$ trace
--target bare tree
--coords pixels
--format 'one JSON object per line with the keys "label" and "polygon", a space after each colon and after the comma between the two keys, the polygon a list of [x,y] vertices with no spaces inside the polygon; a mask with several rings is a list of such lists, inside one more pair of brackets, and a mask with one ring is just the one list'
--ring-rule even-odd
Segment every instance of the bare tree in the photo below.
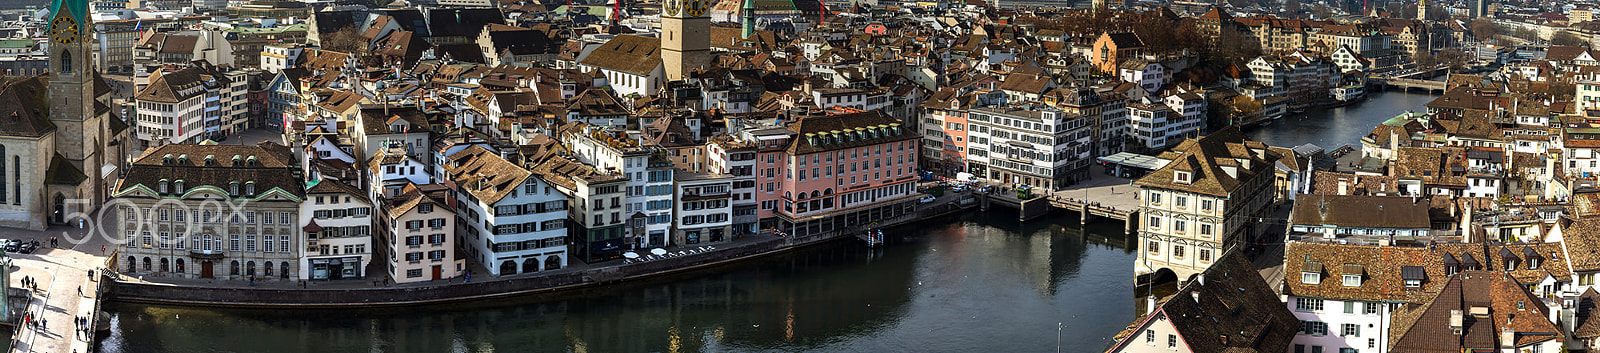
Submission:
{"label": "bare tree", "polygon": [[1491,19],[1486,17],[1480,17],[1472,21],[1470,25],[1470,30],[1474,37],[1480,40],[1486,40],[1498,43],[1496,36],[1500,35],[1502,31],[1501,27]]}
{"label": "bare tree", "polygon": [[322,49],[353,54],[365,54],[369,42],[357,31],[355,26],[350,26],[328,34],[321,38],[321,45]]}
{"label": "bare tree", "polygon": [[1589,47],[1590,44],[1571,32],[1570,32],[1564,30],[1556,32],[1552,37],[1551,42],[1552,45],[1573,46]]}

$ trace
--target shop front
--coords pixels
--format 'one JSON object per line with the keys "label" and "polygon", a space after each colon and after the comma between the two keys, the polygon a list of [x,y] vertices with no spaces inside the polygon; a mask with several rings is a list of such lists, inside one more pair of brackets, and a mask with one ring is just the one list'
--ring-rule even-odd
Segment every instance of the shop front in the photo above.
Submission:
{"label": "shop front", "polygon": [[334,280],[361,277],[361,257],[343,257],[341,258],[323,258],[311,259],[309,265],[311,269],[311,279],[316,280]]}

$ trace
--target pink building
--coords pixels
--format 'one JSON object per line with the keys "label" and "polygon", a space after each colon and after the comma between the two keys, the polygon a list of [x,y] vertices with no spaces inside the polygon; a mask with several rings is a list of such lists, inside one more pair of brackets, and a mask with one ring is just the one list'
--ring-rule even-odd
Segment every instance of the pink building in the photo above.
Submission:
{"label": "pink building", "polygon": [[801,118],[784,129],[768,129],[751,132],[758,145],[760,153],[757,162],[757,197],[763,229],[776,228],[794,236],[825,235],[834,232],[854,232],[863,230],[874,223],[914,215],[916,200],[917,133],[906,128],[898,121],[878,111]]}

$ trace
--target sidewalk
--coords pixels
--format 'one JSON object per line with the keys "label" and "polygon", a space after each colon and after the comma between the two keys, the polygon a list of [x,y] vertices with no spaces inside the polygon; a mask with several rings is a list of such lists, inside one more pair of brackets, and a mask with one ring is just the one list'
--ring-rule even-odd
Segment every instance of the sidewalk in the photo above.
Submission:
{"label": "sidewalk", "polygon": [[[252,286],[248,280],[213,279],[198,279],[155,276],[149,273],[118,273],[118,280],[123,282],[218,288],[252,288],[281,290],[290,289],[325,290],[351,290],[393,288],[419,288],[448,286],[467,282],[465,276],[440,280],[398,284],[394,283],[375,284],[376,277],[368,277],[359,279],[307,281],[303,283],[299,281],[271,281],[259,280]],[[480,267],[475,267],[471,282],[492,282],[586,271],[594,269],[627,266],[622,259],[609,260],[590,264],[572,258],[567,267],[555,270],[500,276],[490,275]],[[716,250],[705,252],[709,254],[735,248],[772,238],[772,235],[755,235],[718,243],[703,243],[663,248],[672,253],[694,249],[706,246],[714,246]],[[648,254],[648,249],[634,250],[643,254]]]}

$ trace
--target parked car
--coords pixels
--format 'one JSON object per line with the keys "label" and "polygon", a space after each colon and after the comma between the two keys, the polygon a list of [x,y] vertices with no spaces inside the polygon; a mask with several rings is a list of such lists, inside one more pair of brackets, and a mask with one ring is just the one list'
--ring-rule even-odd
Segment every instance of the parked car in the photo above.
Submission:
{"label": "parked car", "polygon": [[5,251],[12,252],[17,252],[21,245],[21,241],[13,239],[9,241],[5,244]]}
{"label": "parked car", "polygon": [[29,254],[33,253],[37,249],[35,245],[31,243],[27,243],[19,245],[18,252],[24,254]]}
{"label": "parked car", "polygon": [[920,203],[924,204],[934,202],[937,198],[931,195],[926,195],[919,199]]}

